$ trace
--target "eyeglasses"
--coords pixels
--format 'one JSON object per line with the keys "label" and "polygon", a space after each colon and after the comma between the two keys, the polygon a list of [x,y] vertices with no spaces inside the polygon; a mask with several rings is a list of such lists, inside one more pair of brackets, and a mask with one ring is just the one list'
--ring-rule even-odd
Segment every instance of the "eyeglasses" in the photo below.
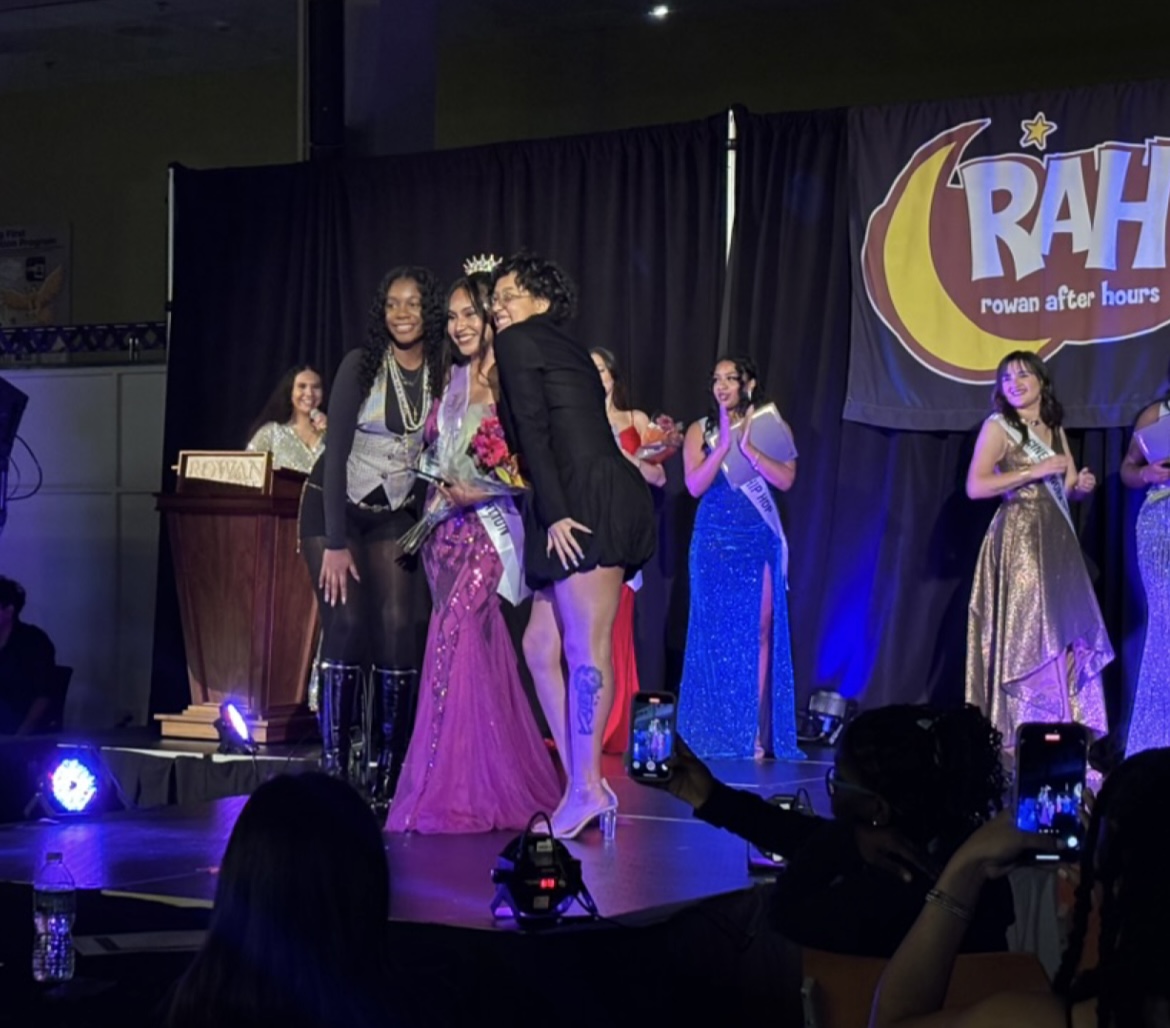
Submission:
{"label": "eyeglasses", "polygon": [[872,796],[877,795],[874,791],[866,787],[851,782],[841,777],[835,765],[827,769],[825,776],[825,785],[828,796],[832,799],[838,791],[851,792],[857,795],[867,795]]}
{"label": "eyeglasses", "polygon": [[530,296],[530,293],[522,291],[516,292],[508,292],[501,294],[492,294],[489,300],[490,305],[493,309],[497,307],[509,306],[521,298]]}

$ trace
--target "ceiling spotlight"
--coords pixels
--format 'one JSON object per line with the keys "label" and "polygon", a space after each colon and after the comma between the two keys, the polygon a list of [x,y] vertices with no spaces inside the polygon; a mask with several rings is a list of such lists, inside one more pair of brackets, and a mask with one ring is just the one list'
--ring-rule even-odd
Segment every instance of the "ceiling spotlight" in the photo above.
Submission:
{"label": "ceiling spotlight", "polygon": [[664,4],[658,4],[651,8],[649,12],[649,17],[659,20],[665,19],[670,12],[670,8]]}

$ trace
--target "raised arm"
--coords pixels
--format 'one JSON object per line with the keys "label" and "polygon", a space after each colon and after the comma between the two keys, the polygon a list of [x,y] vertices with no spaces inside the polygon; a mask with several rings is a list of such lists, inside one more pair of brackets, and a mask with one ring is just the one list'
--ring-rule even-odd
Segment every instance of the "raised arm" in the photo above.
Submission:
{"label": "raised arm", "polygon": [[[1148,463],[1135,436],[1131,440],[1120,470],[1121,479],[1128,488],[1143,489],[1152,484],[1164,484],[1170,481],[1170,461],[1152,465]],[[1134,427],[1135,431],[1145,428],[1158,420],[1160,404],[1152,404],[1140,413]]]}
{"label": "raised arm", "polygon": [[978,828],[951,858],[939,878],[919,916],[886,967],[879,984],[871,1014],[870,1028],[998,1028],[1002,1025],[1058,1026],[1064,1024],[1062,1002],[1047,992],[1037,995],[1003,994],[965,1009],[942,1010],[957,953],[985,882],[1007,873],[1020,854],[1029,849],[1054,850],[1057,844],[1049,836],[1021,834],[1015,827],[1010,812]]}
{"label": "raised arm", "polygon": [[[643,460],[639,460],[632,455],[627,455],[638,468],[644,479],[649,485],[659,488],[665,485],[666,479],[665,468],[660,464],[654,464]],[[644,438],[649,425],[649,419],[645,412],[635,409],[632,413],[633,426],[638,433],[640,439]]]}
{"label": "raised arm", "polygon": [[709,452],[704,452],[704,420],[693,422],[684,436],[683,454],[686,486],[691,495],[696,498],[700,497],[711,487],[717,475],[721,473],[721,463],[730,449],[732,438],[730,431],[721,430],[715,447]]}
{"label": "raised arm", "polygon": [[775,488],[781,491],[788,491],[794,483],[796,475],[796,460],[780,461],[775,460],[753,446],[750,439],[752,411],[750,407],[743,421],[743,429],[739,439],[739,445],[742,453],[756,472]]}
{"label": "raised arm", "polygon": [[502,395],[516,440],[531,481],[536,509],[541,523],[546,527],[571,516],[551,447],[549,419],[544,390],[544,361],[539,347],[523,323],[506,329],[496,338],[495,353]]}
{"label": "raised arm", "polygon": [[1039,480],[1050,474],[1065,474],[1070,463],[1066,455],[1056,455],[1036,464],[1006,473],[998,472],[997,465],[1007,453],[1009,446],[1008,436],[996,421],[986,420],[981,428],[967,475],[966,484],[967,495],[972,499],[988,499],[995,498],[1031,482]]}

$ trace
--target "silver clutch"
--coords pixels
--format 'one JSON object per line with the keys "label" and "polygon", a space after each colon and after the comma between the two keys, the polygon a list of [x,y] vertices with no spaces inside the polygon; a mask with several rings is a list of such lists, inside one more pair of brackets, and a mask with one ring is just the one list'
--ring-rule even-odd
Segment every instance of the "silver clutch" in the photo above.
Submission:
{"label": "silver clutch", "polygon": [[1148,463],[1153,464],[1162,463],[1170,458],[1170,416],[1163,416],[1157,421],[1135,432],[1135,438],[1138,442]]}

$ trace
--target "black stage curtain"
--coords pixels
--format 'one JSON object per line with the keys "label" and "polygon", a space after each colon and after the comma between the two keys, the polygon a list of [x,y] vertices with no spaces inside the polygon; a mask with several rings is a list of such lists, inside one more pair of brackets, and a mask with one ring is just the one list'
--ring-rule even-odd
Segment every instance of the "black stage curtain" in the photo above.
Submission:
{"label": "black stage curtain", "polygon": [[[695,411],[706,394],[706,367],[716,350],[724,269],[723,220],[726,118],[722,114],[703,121],[623,132],[371,160],[210,171],[174,168],[174,280],[164,453],[168,470],[180,448],[241,448],[248,428],[281,372],[295,362],[310,361],[329,375],[345,351],[362,343],[369,304],[380,275],[396,264],[424,264],[449,280],[457,277],[463,258],[485,251],[506,254],[525,246],[559,261],[577,280],[582,300],[575,330],[589,345],[604,345],[618,354],[634,401],[648,410]],[[165,712],[186,705],[188,693],[169,548],[161,547],[152,710]],[[640,625],[646,676],[653,683],[662,678],[663,621],[676,546],[667,540],[647,580]],[[673,505],[667,498],[664,531],[674,524]]]}
{"label": "black stage curtain", "polygon": [[[797,681],[802,698],[816,688],[835,689],[870,706],[894,702],[961,702],[964,686],[966,611],[977,551],[996,504],[968,501],[963,486],[978,424],[963,433],[930,433],[884,430],[842,420],[849,357],[850,247],[847,213],[845,111],[761,116],[740,112],[736,225],[726,299],[729,351],[749,351],[760,366],[765,389],[792,424],[800,455],[798,478],[782,506],[791,547],[789,600]],[[1133,523],[1140,498],[1123,487],[1117,474],[1128,438],[1126,429],[1070,431],[1074,452],[1102,481],[1096,496],[1074,510],[1118,660],[1105,673],[1113,724],[1126,709],[1141,647],[1142,599],[1134,554]]]}

